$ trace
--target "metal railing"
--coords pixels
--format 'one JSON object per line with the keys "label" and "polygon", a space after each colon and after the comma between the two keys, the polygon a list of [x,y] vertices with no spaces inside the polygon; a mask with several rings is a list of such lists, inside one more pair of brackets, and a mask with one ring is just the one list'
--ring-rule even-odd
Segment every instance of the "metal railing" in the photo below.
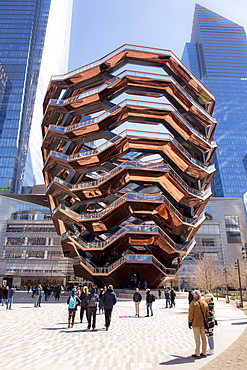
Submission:
{"label": "metal railing", "polygon": [[75,124],[67,127],[61,126],[50,125],[48,130],[46,134],[50,131],[65,133],[71,132],[82,127],[101,122],[104,119],[108,117],[113,113],[125,106],[135,106],[146,108],[153,108],[167,110],[172,111],[186,126],[188,128],[196,135],[202,140],[213,147],[216,147],[216,142],[208,140],[207,138],[198,131],[194,129],[174,107],[170,104],[151,102],[126,99],[107,111],[94,118],[89,119]]}
{"label": "metal railing", "polygon": [[94,266],[87,260],[81,257],[74,258],[73,260],[74,264],[78,264],[81,263],[88,267],[94,274],[108,274],[113,270],[121,265],[125,263],[133,263],[137,262],[140,263],[144,263],[155,264],[164,274],[169,275],[175,275],[179,268],[180,268],[180,264],[170,268],[167,268],[160,263],[154,256],[150,255],[125,255],[110,265],[106,267],[98,267]]}
{"label": "metal railing", "polygon": [[125,130],[117,135],[112,139],[109,140],[95,149],[89,151],[85,151],[77,153],[72,155],[68,155],[54,151],[50,151],[47,161],[48,161],[50,156],[56,157],[61,159],[65,161],[71,161],[76,160],[80,158],[93,155],[98,154],[107,148],[126,137],[135,137],[152,139],[167,140],[171,141],[181,153],[183,153],[186,158],[191,162],[199,167],[208,173],[212,173],[215,169],[214,165],[206,166],[196,159],[191,156],[174,137],[170,134],[144,131],[130,130]]}
{"label": "metal railing", "polygon": [[190,250],[193,244],[195,244],[195,240],[193,237],[188,243],[182,244],[177,244],[163,231],[157,226],[141,225],[126,225],[118,231],[113,235],[104,241],[96,242],[84,242],[76,237],[72,232],[68,232],[62,235],[62,240],[63,240],[71,236],[76,242],[80,244],[85,248],[92,249],[90,248],[102,249],[119,238],[124,234],[130,233],[137,234],[157,234],[164,238],[169,245],[175,250],[184,251]]}
{"label": "metal railing", "polygon": [[100,211],[96,212],[89,213],[79,214],[74,211],[71,211],[70,208],[65,206],[61,204],[55,209],[54,214],[60,209],[65,211],[70,214],[76,215],[77,220],[100,219],[108,213],[110,212],[122,203],[126,201],[140,202],[163,203],[178,217],[181,222],[190,224],[192,226],[196,226],[204,217],[204,213],[201,213],[201,215],[194,219],[189,218],[184,216],[180,214],[176,208],[172,205],[164,195],[143,194],[141,193],[126,193],[113,202],[105,208]]}
{"label": "metal railing", "polygon": [[195,195],[199,197],[208,197],[211,193],[211,187],[210,187],[204,191],[200,191],[192,188],[187,185],[184,181],[169,165],[157,164],[142,162],[130,161],[126,161],[109,172],[93,181],[81,183],[82,184],[72,184],[68,183],[61,179],[56,176],[49,185],[48,190],[54,182],[58,183],[64,186],[73,191],[93,187],[97,187],[108,179],[112,177],[126,168],[135,169],[142,169],[156,171],[169,171],[172,175],[179,183],[183,188],[191,194]]}
{"label": "metal railing", "polygon": [[61,80],[66,79],[82,72],[84,72],[107,61],[109,58],[113,57],[119,53],[126,50],[137,51],[148,53],[153,53],[157,54],[158,53],[162,55],[171,56],[186,72],[192,79],[196,80],[197,84],[200,85],[203,90],[206,91],[209,96],[214,99],[213,95],[193,73],[188,69],[186,65],[181,62],[172,51],[163,49],[147,47],[129,44],[125,44],[120,47],[116,49],[102,58],[92,63],[86,65],[68,73],[61,75],[55,75],[51,77],[51,81]]}
{"label": "metal railing", "polygon": [[204,108],[181,87],[173,77],[162,74],[149,73],[145,72],[135,71],[126,70],[106,82],[100,86],[96,88],[89,89],[89,90],[78,95],[68,98],[64,100],[54,99],[50,99],[49,105],[62,106],[70,104],[76,101],[101,92],[105,89],[108,88],[121,78],[129,76],[143,78],[147,78],[165,81],[175,84],[173,85],[195,106],[199,109],[201,113],[215,123],[216,121]]}

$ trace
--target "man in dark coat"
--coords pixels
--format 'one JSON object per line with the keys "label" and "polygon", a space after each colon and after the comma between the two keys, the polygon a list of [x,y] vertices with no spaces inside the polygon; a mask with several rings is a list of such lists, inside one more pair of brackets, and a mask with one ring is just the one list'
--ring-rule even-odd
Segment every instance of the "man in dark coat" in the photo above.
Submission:
{"label": "man in dark coat", "polygon": [[102,302],[104,307],[105,315],[105,325],[107,331],[109,327],[110,326],[112,310],[117,301],[115,292],[113,290],[113,286],[111,285],[109,285],[107,290],[102,296]]}
{"label": "man in dark coat", "polygon": [[140,292],[139,293],[139,288],[136,288],[135,293],[133,295],[133,300],[135,304],[136,315],[134,316],[139,317],[139,309],[140,303],[142,299],[142,296]]}

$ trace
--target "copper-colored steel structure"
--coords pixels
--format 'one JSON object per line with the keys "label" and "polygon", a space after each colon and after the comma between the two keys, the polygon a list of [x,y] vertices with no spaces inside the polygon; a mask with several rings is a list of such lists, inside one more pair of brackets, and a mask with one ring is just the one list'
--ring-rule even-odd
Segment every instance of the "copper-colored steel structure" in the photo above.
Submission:
{"label": "copper-colored steel structure", "polygon": [[[182,260],[194,246],[194,237],[204,218],[203,210],[211,194],[210,185],[215,168],[211,164],[216,147],[212,139],[216,124],[212,114],[215,102],[214,97],[206,88],[182,63],[171,51],[129,45],[125,45],[98,61],[62,76],[52,76],[44,102],[44,116],[42,126],[43,138],[44,177],[47,188],[47,195],[57,233],[62,236],[62,245],[65,256],[73,258],[75,274],[98,283],[122,286],[134,274],[151,286],[156,286],[164,277],[173,278],[179,271]],[[136,96],[128,100],[128,95]]]}

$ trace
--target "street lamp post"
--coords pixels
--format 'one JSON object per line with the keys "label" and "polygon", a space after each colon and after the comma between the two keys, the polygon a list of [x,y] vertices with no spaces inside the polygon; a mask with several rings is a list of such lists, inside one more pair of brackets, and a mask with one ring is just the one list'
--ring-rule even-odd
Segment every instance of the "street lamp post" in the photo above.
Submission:
{"label": "street lamp post", "polygon": [[227,274],[227,270],[225,267],[223,270],[223,274],[225,275],[226,285],[226,303],[230,303],[229,297],[228,294],[228,285]]}
{"label": "street lamp post", "polygon": [[240,295],[240,307],[243,308],[243,301],[242,292],[241,277],[240,270],[239,259],[237,259],[237,261],[235,263],[235,268],[238,272],[239,285]]}

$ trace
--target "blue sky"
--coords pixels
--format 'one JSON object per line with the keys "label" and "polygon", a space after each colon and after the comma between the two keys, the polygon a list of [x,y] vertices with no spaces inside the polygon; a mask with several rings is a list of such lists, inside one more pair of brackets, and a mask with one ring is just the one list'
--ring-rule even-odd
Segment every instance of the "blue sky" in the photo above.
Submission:
{"label": "blue sky", "polygon": [[200,1],[188,0],[74,0],[73,18],[72,21],[69,71],[99,59],[125,43],[159,48],[171,50],[180,58],[181,58],[185,43],[190,41],[191,28],[192,24],[195,4],[197,3],[243,26],[247,31],[247,0],[202,0]]}

